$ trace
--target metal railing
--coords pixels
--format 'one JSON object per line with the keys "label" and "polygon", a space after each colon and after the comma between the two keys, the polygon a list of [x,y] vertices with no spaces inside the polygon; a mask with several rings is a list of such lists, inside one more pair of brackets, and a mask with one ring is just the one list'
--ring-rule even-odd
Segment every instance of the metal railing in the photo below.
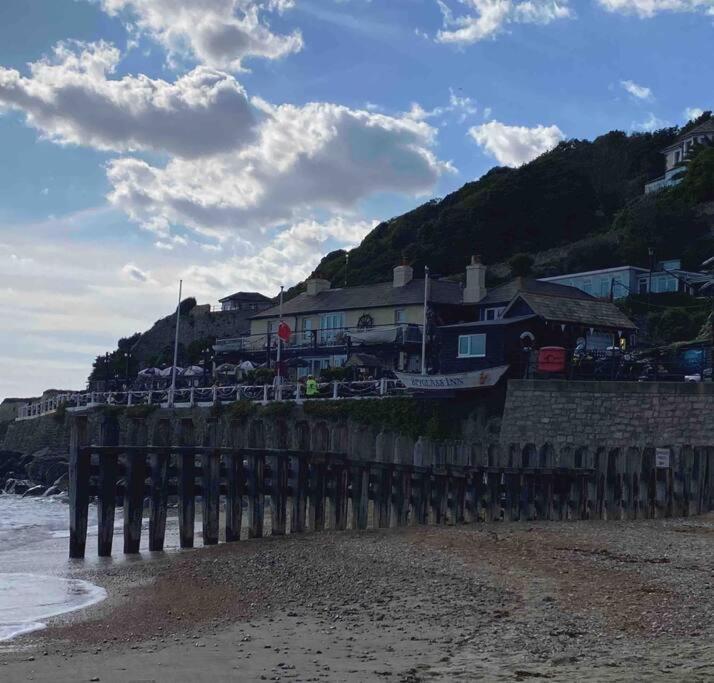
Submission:
{"label": "metal railing", "polygon": [[172,391],[168,389],[139,391],[133,390],[102,392],[81,392],[57,395],[44,401],[25,404],[19,408],[17,420],[27,420],[55,413],[60,407],[70,412],[101,406],[125,406],[156,405],[162,407],[191,407],[233,403],[239,401],[249,401],[263,404],[288,401],[300,403],[306,400],[329,400],[379,398],[403,394],[406,390],[398,380],[390,379],[347,382],[338,381],[318,383],[316,394],[307,397],[305,387],[299,383],[270,384],[249,386],[244,385],[182,388]]}

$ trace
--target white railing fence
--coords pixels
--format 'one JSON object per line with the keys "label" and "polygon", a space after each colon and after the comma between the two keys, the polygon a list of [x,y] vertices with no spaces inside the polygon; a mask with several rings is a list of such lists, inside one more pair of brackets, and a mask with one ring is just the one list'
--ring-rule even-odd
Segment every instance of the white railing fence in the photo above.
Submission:
{"label": "white railing fence", "polygon": [[27,420],[54,413],[61,407],[71,412],[104,405],[113,406],[123,406],[156,405],[162,407],[179,407],[210,406],[216,404],[228,404],[244,400],[264,404],[275,402],[293,401],[299,403],[305,400],[327,400],[358,399],[402,395],[406,390],[398,380],[392,379],[376,380],[345,382],[338,381],[318,383],[318,394],[307,397],[304,385],[292,383],[249,386],[244,385],[182,388],[173,391],[169,389],[137,391],[133,390],[109,392],[81,392],[56,395],[43,401],[25,404],[18,409],[18,420]]}

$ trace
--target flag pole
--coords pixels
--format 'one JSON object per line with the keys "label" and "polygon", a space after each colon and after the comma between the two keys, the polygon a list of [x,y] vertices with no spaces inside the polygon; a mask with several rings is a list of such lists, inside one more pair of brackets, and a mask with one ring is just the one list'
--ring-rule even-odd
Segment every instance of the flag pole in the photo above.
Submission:
{"label": "flag pole", "polygon": [[178,303],[176,313],[175,340],[173,358],[172,373],[171,388],[169,398],[169,406],[173,408],[174,400],[174,396],[176,380],[176,370],[178,351],[179,332],[180,320],[180,310],[182,291],[182,280],[179,280],[179,286]]}
{"label": "flag pole", "polygon": [[283,285],[280,286],[279,305],[279,315],[278,332],[277,336],[278,340],[277,353],[277,374],[279,378],[281,375],[281,356],[282,340],[280,336],[280,327],[283,321],[283,297],[284,287]]}
{"label": "flag pole", "polygon": [[421,374],[426,376],[426,339],[427,317],[428,296],[429,274],[429,267],[425,265],[424,292],[423,324],[422,331],[422,339],[421,362]]}

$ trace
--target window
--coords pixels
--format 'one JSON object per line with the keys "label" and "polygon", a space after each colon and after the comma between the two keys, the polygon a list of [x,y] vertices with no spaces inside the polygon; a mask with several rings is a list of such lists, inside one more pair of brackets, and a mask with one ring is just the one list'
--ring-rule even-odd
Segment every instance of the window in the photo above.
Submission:
{"label": "window", "polygon": [[665,291],[670,292],[676,292],[677,290],[677,281],[675,278],[671,277],[665,281]]}
{"label": "window", "polygon": [[639,279],[638,284],[638,290],[639,294],[643,294],[647,293],[648,289],[648,282],[647,278],[644,277]]}
{"label": "window", "polygon": [[582,281],[582,290],[587,293],[592,295],[592,279],[588,278]]}
{"label": "window", "polygon": [[336,343],[342,335],[344,324],[344,313],[340,312],[338,313],[327,313],[322,315],[320,319],[320,339],[321,343],[326,344]]}
{"label": "window", "polygon": [[394,321],[396,325],[405,324],[407,323],[406,316],[406,309],[396,309],[394,312]]}
{"label": "window", "polygon": [[303,344],[310,345],[313,341],[313,336],[312,332],[313,328],[313,322],[312,318],[307,317],[302,319],[301,326],[302,334],[302,338]]}
{"label": "window", "polygon": [[489,308],[485,310],[485,320],[493,320],[500,319],[506,307],[495,307],[493,308]]}
{"label": "window", "polygon": [[460,335],[458,342],[458,357],[485,357],[486,341],[486,334],[474,334],[472,335]]}
{"label": "window", "polygon": [[600,280],[600,297],[604,298],[609,297],[610,291],[610,278],[605,277]]}

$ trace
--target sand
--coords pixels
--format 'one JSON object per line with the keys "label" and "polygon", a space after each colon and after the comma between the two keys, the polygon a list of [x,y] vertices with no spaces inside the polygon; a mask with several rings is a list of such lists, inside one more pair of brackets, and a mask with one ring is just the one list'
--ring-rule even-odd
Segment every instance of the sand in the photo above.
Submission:
{"label": "sand", "polygon": [[622,522],[518,523],[317,533],[249,541],[176,553],[144,554],[133,561],[90,562],[73,564],[73,575],[106,588],[109,600],[55,622],[49,629],[19,638],[0,653],[0,681],[444,681],[481,680],[714,681],[714,515],[690,519]]}

